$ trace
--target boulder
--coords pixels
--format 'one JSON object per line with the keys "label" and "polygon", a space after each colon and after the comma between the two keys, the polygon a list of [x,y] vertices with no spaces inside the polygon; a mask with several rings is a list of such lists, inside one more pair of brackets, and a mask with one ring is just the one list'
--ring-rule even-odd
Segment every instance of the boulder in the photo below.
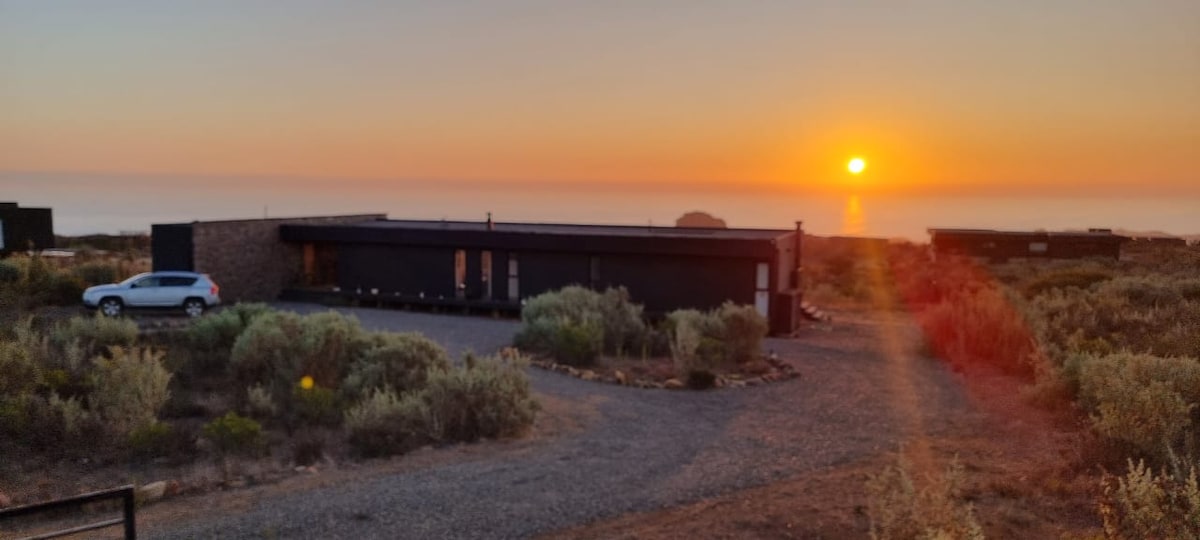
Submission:
{"label": "boulder", "polygon": [[667,389],[680,389],[684,388],[684,383],[676,378],[672,378],[667,380],[663,383],[663,387]]}
{"label": "boulder", "polygon": [[628,385],[628,379],[627,375],[623,372],[619,370],[615,370],[614,377],[617,383],[621,385]]}
{"label": "boulder", "polygon": [[145,503],[153,502],[163,498],[166,492],[167,484],[165,481],[156,481],[139,487],[136,492],[136,497]]}

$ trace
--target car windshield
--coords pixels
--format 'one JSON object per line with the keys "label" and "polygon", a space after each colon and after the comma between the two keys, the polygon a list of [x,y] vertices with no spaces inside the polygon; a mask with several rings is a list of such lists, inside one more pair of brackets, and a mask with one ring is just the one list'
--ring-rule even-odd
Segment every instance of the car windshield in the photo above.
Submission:
{"label": "car windshield", "polygon": [[137,281],[152,274],[147,272],[148,273],[142,273],[135,275],[120,282],[119,285],[128,286]]}

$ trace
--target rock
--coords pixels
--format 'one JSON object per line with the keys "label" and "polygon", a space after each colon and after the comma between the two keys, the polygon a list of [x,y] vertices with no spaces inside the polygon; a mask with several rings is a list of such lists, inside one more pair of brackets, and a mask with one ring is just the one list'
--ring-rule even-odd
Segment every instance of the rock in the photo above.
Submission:
{"label": "rock", "polygon": [[0,491],[0,508],[4,508],[12,505],[13,503],[12,498],[2,491]]}
{"label": "rock", "polygon": [[319,470],[314,466],[309,466],[305,468],[305,472],[308,474],[315,475],[319,473]]}
{"label": "rock", "polygon": [[567,373],[572,376],[574,377],[578,377],[581,375],[580,374],[579,370],[573,367],[569,366],[567,366]]}
{"label": "rock", "polygon": [[663,383],[663,387],[667,389],[682,389],[684,386],[683,382],[676,378],[672,378],[667,380]]}
{"label": "rock", "polygon": [[747,386],[746,382],[741,380],[733,380],[728,382],[728,386],[731,388],[743,388]]}
{"label": "rock", "polygon": [[302,465],[294,467],[294,471],[298,473],[302,473],[306,471],[307,467]]}
{"label": "rock", "polygon": [[623,372],[619,370],[615,370],[614,375],[616,382],[621,385],[628,385],[628,380],[627,375]]}
{"label": "rock", "polygon": [[167,484],[165,481],[156,481],[142,486],[138,488],[136,494],[139,499],[146,503],[153,502],[163,498],[166,492]]}
{"label": "rock", "polygon": [[167,485],[165,491],[165,496],[174,496],[179,494],[182,490],[182,486],[179,481],[175,480],[167,481]]}
{"label": "rock", "polygon": [[591,370],[583,370],[580,374],[580,379],[587,381],[594,381],[598,378],[595,372]]}
{"label": "rock", "polygon": [[755,377],[751,378],[747,378],[744,382],[747,386],[756,386],[764,383],[763,379],[759,377]]}

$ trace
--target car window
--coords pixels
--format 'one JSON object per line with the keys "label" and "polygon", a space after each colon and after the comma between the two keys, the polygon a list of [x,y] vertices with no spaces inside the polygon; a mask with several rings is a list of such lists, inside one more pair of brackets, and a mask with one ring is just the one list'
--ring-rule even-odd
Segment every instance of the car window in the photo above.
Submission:
{"label": "car window", "polygon": [[187,287],[192,285],[198,279],[193,277],[164,277],[160,279],[160,286],[169,287]]}
{"label": "car window", "polygon": [[155,287],[159,286],[159,278],[155,277],[148,277],[137,281],[132,284],[132,288],[142,288]]}

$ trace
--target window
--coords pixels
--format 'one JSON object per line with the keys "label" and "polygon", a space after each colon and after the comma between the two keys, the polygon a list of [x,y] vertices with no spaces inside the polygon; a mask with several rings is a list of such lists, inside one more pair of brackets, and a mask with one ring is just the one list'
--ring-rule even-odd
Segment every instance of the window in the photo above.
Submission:
{"label": "window", "polygon": [[755,307],[759,314],[765,317],[769,317],[769,299],[770,295],[769,288],[769,263],[758,263],[756,267],[755,298]]}
{"label": "window", "polygon": [[520,297],[519,292],[518,258],[516,253],[509,253],[508,264],[508,299],[511,301],[518,301]]}
{"label": "window", "polygon": [[165,287],[188,287],[194,284],[197,278],[185,277],[164,277],[160,279],[159,285]]}
{"label": "window", "polygon": [[132,288],[144,288],[159,287],[159,277],[147,277],[136,282],[132,284]]}
{"label": "window", "polygon": [[1046,253],[1048,249],[1048,244],[1045,242],[1031,242],[1029,245],[1029,252],[1034,253]]}
{"label": "window", "polygon": [[481,278],[483,286],[483,298],[489,300],[492,298],[492,251],[481,251]]}

